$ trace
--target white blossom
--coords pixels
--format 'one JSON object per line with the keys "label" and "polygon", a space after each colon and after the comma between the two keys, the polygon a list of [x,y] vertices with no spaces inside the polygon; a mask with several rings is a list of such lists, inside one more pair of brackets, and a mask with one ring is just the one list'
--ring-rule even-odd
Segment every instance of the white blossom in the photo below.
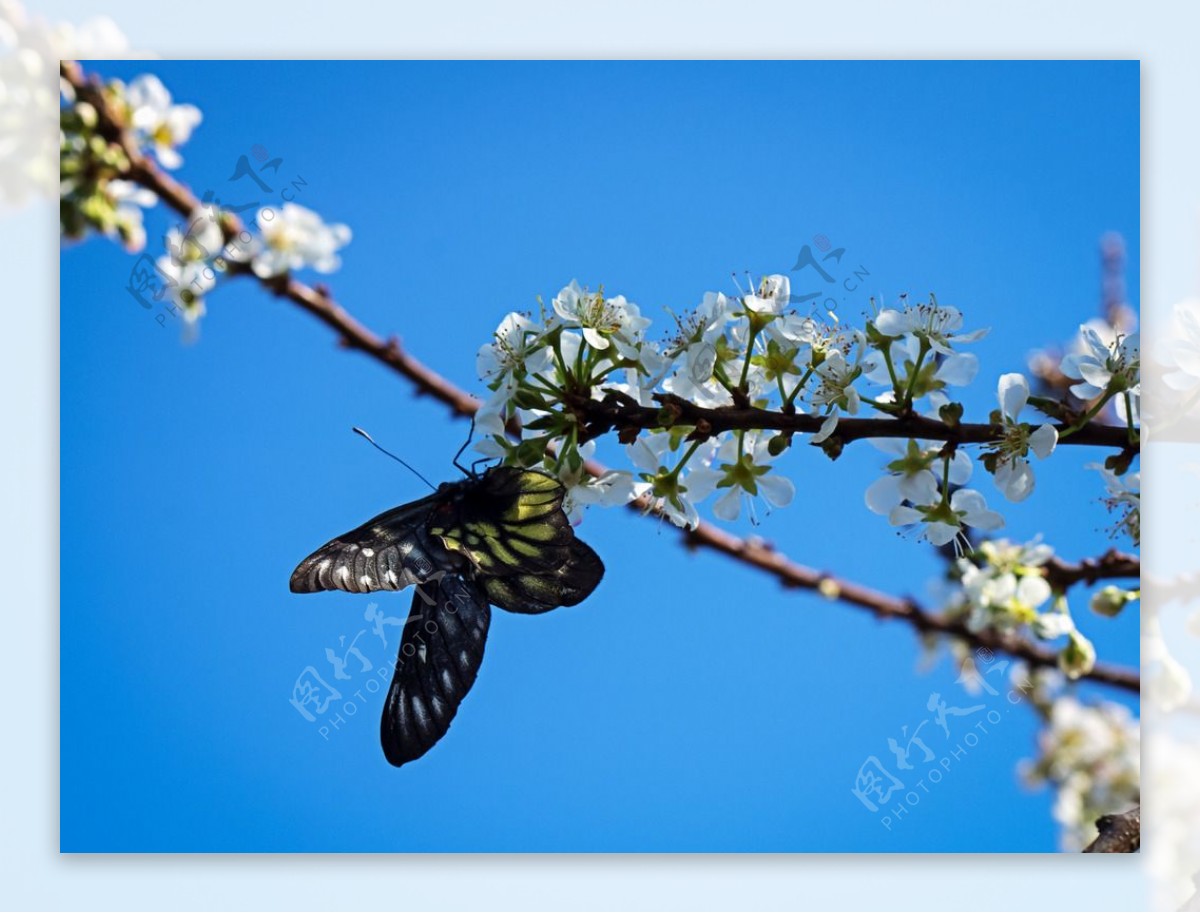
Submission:
{"label": "white blossom", "polygon": [[1018,373],[1001,375],[998,385],[998,396],[1004,435],[995,446],[996,460],[994,474],[995,483],[1008,500],[1018,502],[1028,497],[1034,489],[1035,479],[1028,457],[1030,450],[1040,459],[1048,457],[1057,444],[1058,432],[1052,423],[1044,423],[1034,430],[1019,421],[1019,415],[1029,399],[1029,386],[1024,376]]}
{"label": "white blossom", "polygon": [[1070,391],[1084,401],[1091,400],[1107,392],[1128,391],[1136,395],[1140,392],[1140,338],[1138,333],[1116,337],[1110,342],[1106,342],[1094,327],[1085,324],[1080,327],[1080,338],[1084,348],[1081,352],[1064,356],[1060,366],[1062,373],[1071,378],[1080,378],[1081,382],[1072,386]]}
{"label": "white blossom", "polygon": [[590,506],[610,507],[622,505],[642,495],[650,489],[649,483],[638,480],[628,471],[609,470],[597,478],[585,477],[569,488],[564,506],[572,522],[576,524],[581,520],[584,509]]}
{"label": "white blossom", "polygon": [[1135,545],[1140,543],[1140,472],[1128,472],[1120,476],[1101,464],[1091,463],[1084,468],[1099,470],[1107,490],[1107,496],[1102,500],[1110,512],[1118,516],[1113,532],[1124,531],[1130,536]]}
{"label": "white blossom", "polygon": [[123,94],[130,113],[130,123],[135,133],[144,141],[150,144],[158,161],[170,170],[178,167],[183,163],[176,147],[187,141],[202,118],[200,110],[192,104],[174,104],[170,93],[158,78],[152,74],[144,74],[134,79]]}
{"label": "white blossom", "polygon": [[553,354],[542,338],[542,328],[523,315],[515,312],[507,315],[497,328],[490,343],[484,345],[477,351],[476,368],[479,378],[490,386],[495,386],[496,396],[506,402],[515,391],[523,376],[543,373],[553,365]]}
{"label": "white blossom", "polygon": [[958,540],[967,526],[986,531],[998,528],[1004,523],[1002,515],[988,509],[983,495],[972,489],[962,488],[952,494],[948,504],[940,502],[934,504],[894,507],[889,514],[889,523],[893,526],[919,525],[920,529],[918,535],[937,547]]}
{"label": "white blossom", "polygon": [[671,359],[682,356],[684,374],[692,385],[702,386],[710,382],[717,360],[716,343],[723,334],[729,318],[729,302],[724,294],[717,292],[706,292],[696,309],[683,317],[676,317],[678,333],[668,344],[666,354]]}
{"label": "white blossom", "polygon": [[279,209],[267,206],[259,210],[256,221],[265,247],[252,258],[252,269],[259,278],[268,278],[306,267],[311,267],[322,273],[331,273],[341,265],[336,252],[351,240],[351,230],[344,224],[326,224],[318,214],[298,204],[288,202]]}
{"label": "white blossom", "polygon": [[790,299],[790,280],[786,275],[774,274],[764,277],[761,281],[757,289],[742,297],[742,303],[746,310],[757,314],[770,315],[779,315]]}
{"label": "white blossom", "polygon": [[495,396],[480,405],[474,416],[474,429],[479,438],[473,446],[474,450],[488,458],[505,458],[509,452],[506,439],[505,404]]}
{"label": "white blossom", "polygon": [[[940,455],[944,445],[934,442],[910,440],[899,438],[874,438],[869,441],[877,448],[895,457],[887,466],[888,473],[869,485],[865,493],[866,506],[874,513],[887,516],[894,507],[906,501],[916,504],[930,504],[939,497],[944,468],[944,460]],[[952,486],[963,486],[970,478],[974,467],[970,457],[961,450],[956,450],[950,461],[948,481]]]}
{"label": "white blossom", "polygon": [[688,464],[694,468],[684,471],[676,465],[683,455],[671,450],[672,436],[667,432],[653,432],[639,436],[626,450],[631,462],[642,471],[642,480],[648,484],[641,492],[652,495],[659,510],[678,526],[693,528],[700,522],[696,504],[704,500],[713,490],[715,483],[702,469],[716,451],[718,442],[714,439],[701,446]]}
{"label": "white blossom", "polygon": [[611,343],[622,358],[638,358],[638,347],[642,339],[642,333],[651,321],[641,316],[639,308],[621,296],[606,298],[602,292],[592,292],[582,289],[577,281],[573,281],[562,289],[553,301],[553,309],[566,326],[581,328],[584,337],[592,348],[599,350],[608,349]]}
{"label": "white blossom", "polygon": [[172,227],[165,238],[167,253],[157,260],[157,269],[164,280],[169,298],[181,310],[185,321],[193,327],[205,313],[204,296],[216,286],[216,273],[212,260],[222,248],[223,238],[221,230],[208,209],[198,209],[192,213],[183,229]]}
{"label": "white blossom", "polygon": [[988,329],[981,329],[965,333],[959,333],[964,322],[962,315],[956,308],[938,305],[932,295],[930,302],[912,305],[905,302],[900,309],[883,309],[874,321],[876,329],[885,336],[898,337],[911,335],[924,342],[934,351],[946,355],[954,354],[953,344],[973,342],[987,335]]}
{"label": "white blossom", "polygon": [[[1041,569],[1053,555],[1053,550],[1039,540],[1018,544],[1000,539],[982,542],[978,549],[981,565],[968,558],[959,558],[956,563],[965,602],[968,628],[973,631],[995,628],[1001,630],[1012,630],[1024,624],[1038,625],[1034,632],[1045,639],[1052,639],[1068,631],[1068,623],[1059,617],[1052,617],[1040,622],[1039,608],[1051,598],[1051,589]],[[1047,614],[1065,615],[1065,605]]]}
{"label": "white blossom", "polygon": [[143,218],[143,209],[152,207],[158,203],[157,194],[130,181],[115,178],[107,183],[107,190],[116,207],[116,216],[125,247],[130,251],[139,251],[145,246],[145,234]]}
{"label": "white blossom", "polygon": [[1026,766],[1026,777],[1031,783],[1050,782],[1059,788],[1053,815],[1063,828],[1063,845],[1065,850],[1078,851],[1096,836],[1095,821],[1100,815],[1126,811],[1138,802],[1140,790],[1140,731],[1137,721],[1126,707],[1113,703],[1084,704],[1069,694],[1057,694],[1049,705],[1047,726],[1038,737],[1039,757],[1035,763]]}
{"label": "white blossom", "polygon": [[739,517],[743,500],[760,495],[772,507],[784,507],[791,503],[795,494],[794,484],[784,476],[771,472],[771,464],[775,458],[769,452],[770,441],[777,435],[769,433],[746,431],[740,443],[737,435],[728,435],[720,445],[713,458],[690,474],[688,484],[701,486],[704,491],[725,489],[724,494],[713,504],[713,512],[719,519],[733,521]]}

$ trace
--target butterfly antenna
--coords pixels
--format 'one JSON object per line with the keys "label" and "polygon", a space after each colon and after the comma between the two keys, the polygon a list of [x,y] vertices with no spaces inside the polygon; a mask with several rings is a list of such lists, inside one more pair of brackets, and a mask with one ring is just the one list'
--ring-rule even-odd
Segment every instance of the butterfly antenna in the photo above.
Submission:
{"label": "butterfly antenna", "polygon": [[383,453],[395,460],[408,469],[432,489],[436,491],[437,487],[418,471],[405,461],[384,448],[374,441],[372,437],[365,431],[358,427],[353,427],[352,431],[366,439],[370,444]]}
{"label": "butterfly antenna", "polygon": [[472,440],[475,428],[475,417],[471,416],[470,427],[467,439],[456,454],[452,462],[452,464],[466,475],[474,477],[475,473],[466,469],[459,463],[459,459],[470,444]]}

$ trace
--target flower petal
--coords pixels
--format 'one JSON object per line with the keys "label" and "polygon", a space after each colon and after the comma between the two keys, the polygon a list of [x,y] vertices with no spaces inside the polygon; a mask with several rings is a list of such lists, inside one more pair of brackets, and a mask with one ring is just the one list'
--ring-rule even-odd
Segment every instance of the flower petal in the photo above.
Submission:
{"label": "flower petal", "polygon": [[1035,476],[1027,460],[1020,458],[1012,458],[1001,463],[997,466],[995,474],[995,484],[1008,500],[1015,503],[1025,500],[1033,491],[1035,486]]}
{"label": "flower petal", "polygon": [[733,521],[737,519],[740,513],[741,501],[741,489],[735,486],[713,504],[713,512],[720,520]]}
{"label": "flower petal", "polygon": [[955,353],[944,360],[935,373],[935,378],[949,385],[958,386],[965,386],[970,384],[976,377],[979,367],[979,361],[976,355],[968,353]]}
{"label": "flower petal", "polygon": [[890,512],[888,516],[889,524],[893,526],[905,526],[921,522],[924,518],[922,514],[913,508],[905,506],[895,506]]}
{"label": "flower petal", "polygon": [[835,411],[826,418],[818,432],[811,438],[811,443],[817,444],[822,442],[832,435],[836,428],[838,421],[838,413]]}
{"label": "flower petal", "polygon": [[998,386],[998,397],[1002,412],[1005,417],[1015,422],[1020,412],[1027,403],[1029,394],[1028,382],[1021,373],[1009,373],[1000,376]]}
{"label": "flower petal", "polygon": [[960,530],[958,526],[942,522],[931,522],[927,527],[924,533],[925,538],[933,545],[939,547],[947,544],[954,540]]}
{"label": "flower petal", "polygon": [[795,494],[795,487],[791,480],[774,472],[757,479],[760,494],[770,505],[777,507],[787,507],[792,501]]}
{"label": "flower petal", "polygon": [[900,487],[900,482],[903,477],[893,474],[887,474],[877,479],[867,487],[864,495],[866,506],[873,512],[880,515],[888,515],[892,509],[900,504],[903,499]]}
{"label": "flower petal", "polygon": [[1044,459],[1054,450],[1058,440],[1058,432],[1054,426],[1048,423],[1042,425],[1029,436],[1029,446],[1039,458]]}

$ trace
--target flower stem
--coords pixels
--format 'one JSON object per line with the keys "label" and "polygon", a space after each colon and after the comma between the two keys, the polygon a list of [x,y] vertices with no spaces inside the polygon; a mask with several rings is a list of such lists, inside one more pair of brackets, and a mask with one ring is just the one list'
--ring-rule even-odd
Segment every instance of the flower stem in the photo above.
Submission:
{"label": "flower stem", "polygon": [[683,468],[698,448],[702,442],[698,440],[693,442],[683,455],[678,463],[670,473],[671,477],[677,477]]}
{"label": "flower stem", "polygon": [[785,407],[791,407],[798,395],[803,389],[814,372],[815,369],[810,365],[793,390],[784,403]]}
{"label": "flower stem", "polygon": [[1093,418],[1100,413],[1110,400],[1113,394],[1107,390],[1094,405],[1085,412],[1077,422],[1059,434],[1060,440],[1073,434],[1085,427]]}
{"label": "flower stem", "polygon": [[891,339],[887,339],[882,349],[880,350],[884,358],[887,369],[892,382],[894,391],[898,399],[901,397],[900,385],[892,360],[890,352],[891,346]]}
{"label": "flower stem", "polygon": [[914,390],[924,359],[929,351],[929,343],[923,337],[920,342],[920,347],[917,359],[911,373],[907,390],[904,395],[903,400],[905,409],[911,409]]}
{"label": "flower stem", "polygon": [[744,392],[747,388],[748,373],[754,349],[754,344],[758,334],[755,322],[752,318],[749,324],[750,334],[747,342],[740,379],[739,380],[738,389]]}

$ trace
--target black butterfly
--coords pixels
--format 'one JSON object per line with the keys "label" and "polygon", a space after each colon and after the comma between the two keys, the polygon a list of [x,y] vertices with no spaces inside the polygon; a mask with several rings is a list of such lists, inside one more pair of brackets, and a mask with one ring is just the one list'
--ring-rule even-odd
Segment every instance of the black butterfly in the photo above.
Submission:
{"label": "black butterfly", "polygon": [[491,614],[489,603],[516,613],[540,613],[581,602],[596,588],[605,570],[597,553],[576,537],[562,505],[566,491],[557,479],[540,471],[498,466],[459,482],[441,484],[433,495],[390,510],[329,542],[301,562],[290,578],[292,592],[307,593],[334,589],[360,593],[417,586],[381,722],[381,742],[388,761],[397,766],[421,757],[444,735],[476,677],[481,662]]}

